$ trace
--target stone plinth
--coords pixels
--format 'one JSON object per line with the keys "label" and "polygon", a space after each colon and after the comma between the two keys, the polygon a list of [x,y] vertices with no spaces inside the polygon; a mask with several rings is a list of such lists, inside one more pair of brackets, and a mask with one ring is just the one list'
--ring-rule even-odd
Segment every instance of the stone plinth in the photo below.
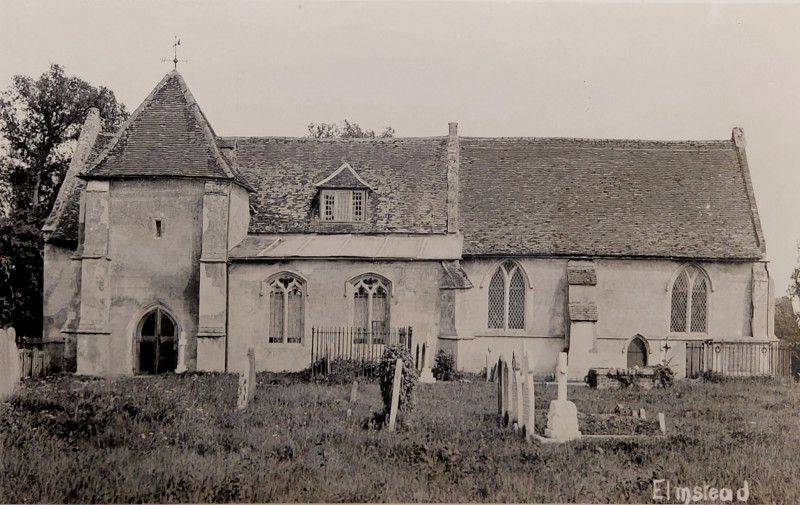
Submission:
{"label": "stone plinth", "polygon": [[419,378],[419,382],[424,383],[435,383],[436,381],[432,373],[431,368],[426,367],[421,370]]}
{"label": "stone plinth", "polygon": [[550,404],[547,423],[547,427],[545,430],[545,437],[560,441],[566,441],[576,439],[581,437],[581,433],[578,426],[577,409],[573,402],[564,400],[552,400]]}

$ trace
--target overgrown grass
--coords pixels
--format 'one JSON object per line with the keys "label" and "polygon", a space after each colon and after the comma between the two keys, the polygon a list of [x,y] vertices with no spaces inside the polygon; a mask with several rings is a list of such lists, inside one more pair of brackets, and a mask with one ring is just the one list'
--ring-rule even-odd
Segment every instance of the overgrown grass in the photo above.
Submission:
{"label": "overgrown grass", "polygon": [[[419,385],[417,407],[406,426],[394,433],[362,428],[363,422],[382,407],[377,384],[362,385],[358,403],[348,403],[350,385],[309,384],[273,375],[260,375],[255,401],[244,413],[235,410],[237,378],[220,373],[148,378],[92,379],[64,376],[48,380],[27,382],[19,395],[0,407],[0,502],[228,502],[232,501],[333,502],[652,502],[652,479],[661,477],[681,486],[708,485],[737,488],[748,479],[751,502],[800,503],[800,420],[800,390],[796,384],[761,383],[677,384],[672,389],[644,391],[597,391],[582,387],[570,388],[570,397],[578,406],[582,431],[657,432],[656,412],[667,414],[668,437],[576,442],[558,445],[529,444],[499,422],[496,412],[496,385],[480,382]],[[593,414],[611,414],[616,405],[647,409],[648,423]],[[540,429],[547,404],[555,395],[555,387],[537,386]]]}

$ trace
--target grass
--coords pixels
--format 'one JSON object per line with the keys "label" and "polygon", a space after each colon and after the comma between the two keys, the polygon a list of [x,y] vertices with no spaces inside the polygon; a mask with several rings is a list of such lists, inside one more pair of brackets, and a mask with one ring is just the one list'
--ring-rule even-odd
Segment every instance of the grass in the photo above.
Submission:
{"label": "grass", "polygon": [[[245,412],[235,410],[237,378],[222,374],[191,374],[144,378],[94,379],[65,376],[25,383],[21,393],[0,407],[0,502],[354,502],[652,502],[652,480],[660,477],[680,486],[708,485],[737,488],[748,479],[751,503],[800,503],[800,425],[800,390],[796,384],[760,382],[695,383],[681,382],[667,390],[637,391],[597,391],[582,387],[570,388],[570,397],[578,407],[583,432],[657,432],[656,412],[667,414],[668,437],[574,442],[542,446],[524,441],[508,427],[501,427],[496,412],[496,385],[482,382],[418,385],[418,406],[396,433],[364,428],[365,420],[382,407],[377,383],[362,385],[359,401],[349,404],[350,385],[312,384],[261,374],[255,401]],[[616,405],[647,409],[648,423],[610,416]],[[555,386],[537,387],[537,407],[540,417],[555,394]]]}

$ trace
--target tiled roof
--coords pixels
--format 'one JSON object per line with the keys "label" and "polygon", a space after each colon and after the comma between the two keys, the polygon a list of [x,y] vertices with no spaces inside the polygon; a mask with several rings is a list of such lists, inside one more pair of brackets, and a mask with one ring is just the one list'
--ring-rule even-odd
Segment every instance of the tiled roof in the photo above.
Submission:
{"label": "tiled roof", "polygon": [[469,289],[473,287],[473,285],[469,279],[467,274],[461,266],[458,260],[453,261],[442,261],[443,273],[440,285],[440,289]]}
{"label": "tiled roof", "polygon": [[[446,138],[407,138],[338,140],[299,138],[237,138],[236,166],[257,191],[251,198],[252,215],[249,232],[254,233],[343,233],[445,233],[447,228],[446,196],[447,192],[446,165]],[[346,162],[373,190],[368,193],[366,221],[358,223],[321,222],[318,217],[318,189],[315,185],[329,176]],[[230,143],[230,138],[220,139]]]}
{"label": "tiled roof", "polygon": [[569,303],[569,313],[571,321],[598,321],[598,312],[596,304],[593,302],[578,302],[576,303]]}
{"label": "tiled roof", "polygon": [[88,177],[139,177],[143,176],[196,177],[222,179],[232,179],[236,175],[219,151],[214,133],[181,76],[176,70],[167,74],[140,106],[129,118],[100,156],[97,163],[87,171]]}
{"label": "tiled roof", "polygon": [[753,199],[743,155],[733,141],[675,142],[517,138],[461,138],[459,214],[465,255],[514,255],[618,256],[720,259],[754,259],[763,257],[763,241]]}
{"label": "tiled roof", "polygon": [[68,170],[62,183],[62,189],[59,193],[57,199],[44,227],[45,231],[50,231],[48,241],[56,241],[77,242],[78,236],[80,205],[80,198],[87,182],[77,177],[96,161],[97,157],[113,138],[113,134],[99,133],[85,164],[81,166],[76,166],[74,170]]}
{"label": "tiled roof", "polygon": [[573,260],[568,262],[567,270],[568,284],[571,285],[584,285],[593,286],[597,284],[596,272],[593,261],[587,261]]}
{"label": "tiled roof", "polygon": [[349,164],[345,163],[324,180],[316,184],[316,187],[321,188],[338,189],[371,189],[358,175]]}

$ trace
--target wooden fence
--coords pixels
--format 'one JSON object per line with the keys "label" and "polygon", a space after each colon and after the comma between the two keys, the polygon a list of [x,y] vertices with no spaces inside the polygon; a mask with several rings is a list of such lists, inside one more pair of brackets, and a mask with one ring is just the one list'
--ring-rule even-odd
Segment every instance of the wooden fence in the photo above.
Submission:
{"label": "wooden fence", "polygon": [[58,352],[64,345],[59,342],[24,341],[20,344],[19,353],[21,379],[45,377],[50,374],[52,369],[51,356],[53,352]]}

